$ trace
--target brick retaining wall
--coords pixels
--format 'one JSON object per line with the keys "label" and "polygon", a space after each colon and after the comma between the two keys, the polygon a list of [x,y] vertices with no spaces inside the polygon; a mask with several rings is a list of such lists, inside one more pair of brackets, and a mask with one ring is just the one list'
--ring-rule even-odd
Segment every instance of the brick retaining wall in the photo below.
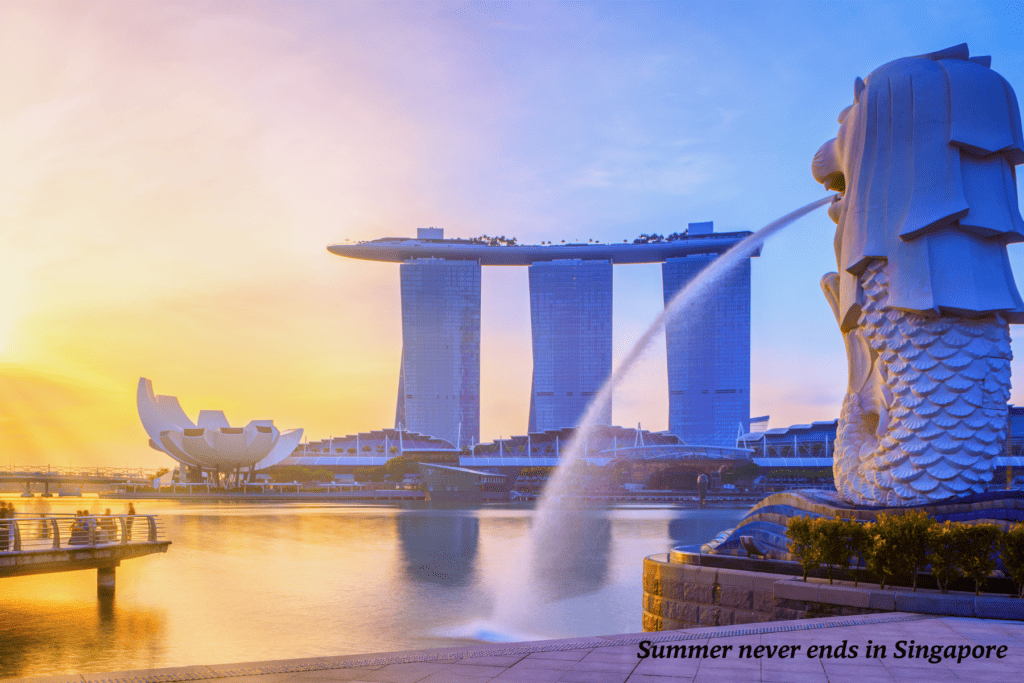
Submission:
{"label": "brick retaining wall", "polygon": [[1024,600],[999,596],[975,596],[970,593],[942,593],[930,590],[911,591],[903,588],[880,590],[875,585],[865,584],[855,587],[850,582],[837,582],[832,585],[818,578],[805,581],[785,575],[669,562],[667,554],[646,557],[643,569],[643,627],[645,631],[673,630],[698,626],[715,626],[899,611],[954,616],[1024,620]]}

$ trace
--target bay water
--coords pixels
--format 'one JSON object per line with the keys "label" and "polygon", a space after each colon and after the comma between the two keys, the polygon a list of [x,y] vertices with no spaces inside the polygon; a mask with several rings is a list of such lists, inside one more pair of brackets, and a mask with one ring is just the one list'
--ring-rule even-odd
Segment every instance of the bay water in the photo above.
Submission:
{"label": "bay water", "polygon": [[[516,568],[508,559],[521,554],[536,513],[530,503],[439,508],[423,503],[207,503],[150,500],[135,502],[139,513],[160,515],[172,544],[167,553],[125,561],[117,570],[116,594],[112,602],[97,599],[95,570],[0,579],[0,678],[337,655],[468,645],[491,639],[488,620]],[[677,545],[705,542],[741,519],[746,509],[684,509],[671,506],[590,507],[575,519],[575,533],[586,537],[568,558],[535,581],[537,610],[517,622],[515,632],[502,631],[501,638],[520,640],[637,632],[641,630],[642,559]],[[71,513],[78,510],[125,512],[126,502],[100,499],[20,499],[6,496],[21,513]]]}

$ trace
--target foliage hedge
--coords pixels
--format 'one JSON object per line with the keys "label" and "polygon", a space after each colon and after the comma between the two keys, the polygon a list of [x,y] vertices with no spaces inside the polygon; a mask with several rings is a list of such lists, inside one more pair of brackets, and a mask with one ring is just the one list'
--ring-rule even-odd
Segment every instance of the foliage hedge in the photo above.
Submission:
{"label": "foliage hedge", "polygon": [[[855,568],[855,586],[862,566],[878,578],[881,588],[896,580],[909,580],[916,591],[918,573],[929,567],[942,592],[946,594],[950,581],[962,577],[974,579],[976,596],[997,567],[997,558],[1001,559],[1007,575],[1017,587],[1019,597],[1024,597],[1024,523],[1015,524],[1005,531],[997,524],[986,523],[972,524],[948,521],[941,524],[920,511],[909,511],[902,514],[880,514],[875,522],[862,523],[850,520],[803,516],[790,518],[787,531],[790,541],[790,551],[801,565],[805,582],[809,572],[825,566],[831,584],[834,570]],[[854,557],[857,563],[851,567]]]}

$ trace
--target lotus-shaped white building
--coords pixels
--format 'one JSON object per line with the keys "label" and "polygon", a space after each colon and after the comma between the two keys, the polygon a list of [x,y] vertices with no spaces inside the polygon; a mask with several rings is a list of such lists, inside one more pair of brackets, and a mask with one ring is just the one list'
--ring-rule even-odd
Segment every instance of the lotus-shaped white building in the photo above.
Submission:
{"label": "lotus-shaped white building", "polygon": [[137,393],[137,406],[140,419],[150,439],[149,444],[152,448],[165,453],[186,467],[190,473],[203,470],[221,473],[261,470],[279,463],[294,451],[302,437],[303,429],[294,429],[281,433],[271,420],[253,420],[244,427],[232,428],[221,410],[201,410],[196,423],[189,419],[174,396],[155,395],[151,381],[140,377]]}

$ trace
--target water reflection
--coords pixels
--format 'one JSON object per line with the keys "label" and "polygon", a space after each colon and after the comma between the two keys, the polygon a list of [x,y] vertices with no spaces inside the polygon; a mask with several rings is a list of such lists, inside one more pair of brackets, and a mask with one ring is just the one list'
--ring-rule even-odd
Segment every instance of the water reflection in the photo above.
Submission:
{"label": "water reflection", "polygon": [[468,514],[459,514],[409,511],[401,513],[397,520],[397,528],[404,560],[404,571],[410,579],[446,586],[463,586],[471,582],[476,564],[480,529],[478,519]]}
{"label": "water reflection", "polygon": [[[163,610],[132,607],[121,610],[112,599],[102,602],[86,599],[74,602],[34,600],[23,594],[17,604],[4,604],[3,616],[0,620],[0,678],[37,675],[41,672],[65,671],[70,672],[152,667],[161,661],[165,647],[166,617]],[[28,587],[27,593],[35,593],[35,587]],[[5,579],[7,583],[21,579]]]}

